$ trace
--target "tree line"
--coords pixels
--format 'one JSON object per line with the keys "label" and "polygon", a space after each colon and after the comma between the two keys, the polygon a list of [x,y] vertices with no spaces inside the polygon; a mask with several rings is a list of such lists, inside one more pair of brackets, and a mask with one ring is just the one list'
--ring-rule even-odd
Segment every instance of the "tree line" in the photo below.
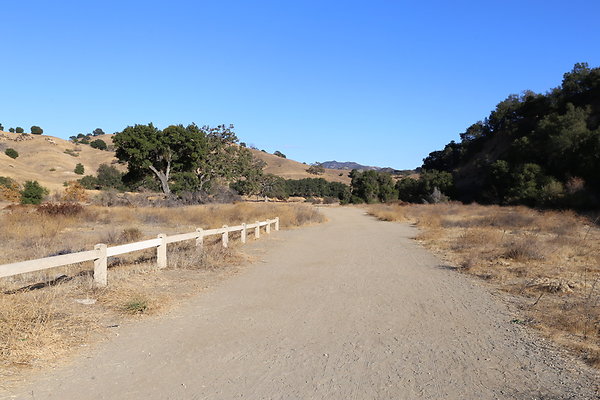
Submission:
{"label": "tree line", "polygon": [[[561,85],[543,94],[526,91],[519,95],[511,95],[499,103],[489,116],[471,125],[461,134],[459,142],[451,141],[441,150],[430,153],[423,163],[423,170],[446,172],[452,176],[453,184],[447,190],[447,194],[458,200],[500,204],[524,204],[529,206],[591,208],[600,206],[600,68],[590,68],[587,63],[577,63],[571,71],[564,74]],[[413,187],[415,182],[404,182],[406,187]]]}
{"label": "tree line", "polygon": [[[34,125],[30,127],[30,133],[32,134],[39,135],[43,134],[43,129],[36,125]],[[17,126],[16,128],[10,127],[7,132],[13,133],[17,133],[21,134],[26,132],[25,131],[23,127]],[[0,131],[4,131],[4,127],[2,123],[0,123]]]}

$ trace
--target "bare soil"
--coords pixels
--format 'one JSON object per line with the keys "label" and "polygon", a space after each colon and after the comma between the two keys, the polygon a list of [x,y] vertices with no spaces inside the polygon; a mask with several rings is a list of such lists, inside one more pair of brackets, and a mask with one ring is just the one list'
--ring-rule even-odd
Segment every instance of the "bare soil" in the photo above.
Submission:
{"label": "bare soil", "polygon": [[599,399],[597,372],[577,359],[573,359],[516,322],[519,317],[502,298],[473,279],[444,268],[441,262],[411,239],[418,232],[407,225],[377,221],[355,208],[324,208],[329,224],[272,234],[270,240],[253,243],[249,249],[263,261],[160,317],[148,318],[116,329],[119,336],[93,348],[68,366],[41,375],[6,394],[7,398],[30,399],[287,399],[318,398],[357,399]]}

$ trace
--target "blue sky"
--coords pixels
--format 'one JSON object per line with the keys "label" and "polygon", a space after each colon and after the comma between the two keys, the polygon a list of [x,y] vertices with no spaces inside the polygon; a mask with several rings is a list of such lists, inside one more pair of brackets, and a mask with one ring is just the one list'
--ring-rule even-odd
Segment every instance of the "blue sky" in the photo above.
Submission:
{"label": "blue sky", "polygon": [[240,139],[270,152],[280,150],[291,158],[306,162],[335,160],[399,168],[415,168],[430,151],[439,149],[474,122],[485,117],[507,95],[529,89],[540,93],[559,85],[563,75],[577,62],[587,62],[593,67],[600,67],[600,2],[596,1],[333,1],[315,1],[84,1],[33,1],[3,2],[0,8],[2,17],[0,122],[6,127],[40,125],[46,134],[65,138],[100,127],[110,134],[132,124],[153,122],[161,128],[173,123],[234,124]]}

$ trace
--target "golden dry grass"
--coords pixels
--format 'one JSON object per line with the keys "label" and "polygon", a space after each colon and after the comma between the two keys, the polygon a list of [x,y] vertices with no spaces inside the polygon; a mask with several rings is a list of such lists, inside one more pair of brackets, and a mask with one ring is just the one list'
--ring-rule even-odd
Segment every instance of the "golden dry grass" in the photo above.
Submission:
{"label": "golden dry grass", "polygon": [[322,178],[328,181],[345,183],[349,185],[351,180],[348,175],[350,171],[346,170],[330,169],[325,168],[325,173],[321,175],[316,175],[306,172],[306,169],[310,166],[290,159],[283,158],[257,150],[251,149],[253,156],[256,158],[266,162],[265,173],[273,174],[288,179],[318,178]]}
{"label": "golden dry grass", "polygon": [[514,295],[520,300],[527,324],[536,328],[556,341],[578,351],[590,364],[600,367],[600,229],[592,220],[577,215],[570,211],[538,211],[523,207],[510,207],[467,205],[450,203],[433,205],[376,205],[369,208],[371,214],[382,220],[415,223],[421,230],[418,239],[458,270],[484,279],[497,287]]}
{"label": "golden dry grass", "polygon": [[[240,250],[241,246],[237,240],[232,240],[228,248],[224,250],[216,237],[205,239],[204,251],[199,252],[192,241],[169,245],[168,252],[169,267],[157,272],[155,265],[155,254],[153,249],[109,258],[109,285],[105,288],[94,287],[92,283],[92,262],[0,279],[0,382],[8,380],[33,366],[45,366],[73,353],[78,346],[83,345],[93,337],[104,337],[125,318],[157,313],[236,271],[242,261],[247,259]],[[80,214],[71,216],[53,216],[38,212],[35,207],[18,207],[0,212],[0,264],[42,257],[64,252],[91,249],[97,243],[113,244],[136,241],[154,237],[159,233],[175,234],[194,231],[196,227],[211,228],[273,218],[279,215],[282,228],[322,222],[324,218],[315,208],[304,205],[242,203],[230,205],[215,205],[162,209],[155,208],[87,207]],[[58,283],[36,290],[21,290],[32,283],[49,282],[62,275]],[[90,300],[92,304],[80,304]]]}
{"label": "golden dry grass", "polygon": [[[74,169],[77,163],[83,163],[85,170],[85,174],[95,174],[99,165],[103,163],[110,164],[116,161],[115,152],[103,151],[82,144],[76,145],[66,140],[46,135],[30,135],[26,141],[13,141],[20,135],[15,133],[0,132],[4,137],[0,137],[0,145],[13,148],[19,152],[19,158],[11,159],[0,151],[0,176],[11,177],[21,184],[28,180],[36,180],[52,191],[63,191],[63,182],[76,180],[82,177],[74,173]],[[109,135],[97,137],[110,143]],[[124,169],[123,165],[115,164],[117,168]],[[65,150],[76,156],[68,155]]]}

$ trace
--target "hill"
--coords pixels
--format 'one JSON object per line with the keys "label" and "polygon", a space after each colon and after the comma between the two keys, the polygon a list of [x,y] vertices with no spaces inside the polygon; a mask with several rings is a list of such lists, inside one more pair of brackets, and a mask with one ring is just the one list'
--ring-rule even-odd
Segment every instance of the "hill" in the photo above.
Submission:
{"label": "hill", "polygon": [[325,167],[325,174],[319,175],[309,174],[306,170],[309,166],[305,164],[258,150],[250,149],[253,155],[267,164],[264,170],[267,173],[280,176],[286,179],[318,178],[323,178],[328,181],[333,182],[339,182],[347,184],[350,184],[350,179],[348,176],[348,170],[342,169],[332,169]]}
{"label": "hill", "polygon": [[443,150],[433,152],[424,160],[423,169],[451,172],[455,183],[452,195],[459,200],[506,204],[525,204],[530,206],[592,208],[600,207],[600,68],[589,68],[586,63],[574,65],[573,70],[564,74],[561,85],[543,94],[526,91],[519,95],[511,95],[497,105],[487,118],[473,124],[460,134],[461,141],[448,143]]}
{"label": "hill", "polygon": [[[99,165],[104,163],[114,165],[122,171],[126,171],[126,166],[117,163],[114,151],[105,151],[96,149],[84,144],[75,144],[69,141],[55,137],[43,135],[25,135],[0,131],[0,176],[6,176],[12,178],[21,183],[30,180],[36,180],[52,191],[62,189],[64,182],[78,179],[82,177],[74,172],[75,167],[79,162],[84,166],[85,174],[95,174]],[[323,175],[312,175],[306,172],[307,165],[256,150],[251,150],[254,156],[266,163],[265,172],[289,179],[295,179],[321,177],[329,181],[349,184],[348,171],[327,169]],[[13,148],[19,153],[19,157],[12,159],[3,153],[8,148]],[[93,138],[103,140],[108,144],[110,150],[112,143],[112,135],[102,135]]]}
{"label": "hill", "polygon": [[[79,163],[83,164],[86,174],[94,174],[101,163],[109,164],[117,162],[114,152],[95,149],[88,145],[74,144],[66,140],[50,136],[40,135],[25,135],[0,131],[0,176],[6,176],[12,178],[21,183],[28,180],[36,180],[51,190],[57,190],[63,188],[63,182],[78,179],[82,177],[74,172],[75,166]],[[4,154],[6,148],[14,148],[19,154],[18,158],[13,159]],[[97,138],[105,140],[107,144],[112,143],[109,137],[98,136]],[[117,164],[120,169],[124,170],[124,167]]]}
{"label": "hill", "polygon": [[326,161],[321,163],[322,166],[326,168],[342,170],[351,170],[355,169],[360,171],[369,170],[373,170],[388,173],[394,175],[411,175],[417,172],[414,170],[399,170],[389,167],[366,166],[355,162],[340,162],[333,160],[335,161]]}

